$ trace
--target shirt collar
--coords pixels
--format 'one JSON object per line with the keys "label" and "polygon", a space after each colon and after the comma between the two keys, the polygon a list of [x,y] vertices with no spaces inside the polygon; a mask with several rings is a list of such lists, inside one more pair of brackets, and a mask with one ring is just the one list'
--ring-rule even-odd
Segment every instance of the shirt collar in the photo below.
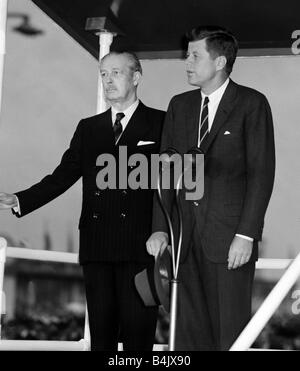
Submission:
{"label": "shirt collar", "polygon": [[209,99],[209,103],[213,103],[212,104],[220,102],[221,99],[229,83],[229,78],[227,78],[227,79],[219,88],[209,95],[205,95],[201,90],[201,93],[203,101],[204,101],[205,97],[208,97]]}
{"label": "shirt collar", "polygon": [[139,104],[139,100],[137,99],[134,103],[125,110],[122,111],[118,110],[112,106],[111,109],[113,121],[114,123],[116,116],[116,114],[122,112],[124,113],[125,117],[130,119],[133,114],[137,108]]}

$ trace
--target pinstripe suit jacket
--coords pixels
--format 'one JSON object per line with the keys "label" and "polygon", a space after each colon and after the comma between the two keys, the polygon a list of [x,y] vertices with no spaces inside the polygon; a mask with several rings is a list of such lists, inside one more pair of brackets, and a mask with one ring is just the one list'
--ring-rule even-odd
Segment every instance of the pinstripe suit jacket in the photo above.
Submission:
{"label": "pinstripe suit jacket", "polygon": [[[81,120],[77,127],[69,147],[63,156],[61,162],[51,175],[48,175],[39,182],[26,190],[15,193],[19,200],[22,217],[39,208],[57,197],[63,193],[82,177],[83,191],[82,210],[79,224],[80,234],[80,244],[79,259],[81,264],[91,261],[126,261],[149,262],[151,258],[146,251],[145,243],[151,232],[153,190],[99,190],[96,183],[96,178],[101,168],[95,165],[98,156],[105,153],[113,155],[118,161],[118,152],[119,146],[127,146],[128,156],[135,153],[142,153],[148,157],[153,153],[159,153],[161,131],[165,113],[145,106],[141,101],[116,146],[114,142],[114,135],[112,127],[111,110],[106,111],[105,113]],[[138,141],[151,141],[155,143],[144,146],[137,146]],[[129,167],[129,172],[133,169]]]}

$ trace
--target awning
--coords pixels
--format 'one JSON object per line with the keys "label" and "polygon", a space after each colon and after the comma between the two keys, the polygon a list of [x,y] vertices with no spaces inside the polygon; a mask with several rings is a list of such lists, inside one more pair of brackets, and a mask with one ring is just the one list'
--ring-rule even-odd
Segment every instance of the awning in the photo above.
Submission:
{"label": "awning", "polygon": [[300,0],[273,1],[261,0],[242,1],[238,0],[212,0],[208,1],[196,0],[61,0],[57,1],[49,0],[31,0],[37,5],[86,49],[97,58],[99,47],[97,37],[85,30],[86,20],[90,17],[106,17],[107,22],[122,31],[123,35],[116,38],[112,46],[112,50],[128,49],[137,52],[141,58],[167,58],[179,56],[183,48],[182,39],[186,31],[200,24],[216,24],[229,28],[237,37],[240,43],[241,54],[263,55],[268,54],[291,54],[292,32],[300,28],[299,16],[300,12]]}

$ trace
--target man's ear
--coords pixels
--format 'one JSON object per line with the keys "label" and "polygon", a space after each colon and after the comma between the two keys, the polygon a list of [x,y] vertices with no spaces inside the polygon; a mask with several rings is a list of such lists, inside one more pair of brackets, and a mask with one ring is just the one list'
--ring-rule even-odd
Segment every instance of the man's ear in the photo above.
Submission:
{"label": "man's ear", "polygon": [[227,64],[227,58],[224,56],[218,56],[216,60],[217,64],[216,65],[217,71],[225,69]]}
{"label": "man's ear", "polygon": [[142,77],[141,73],[139,71],[135,71],[133,77],[133,84],[136,86],[138,86]]}

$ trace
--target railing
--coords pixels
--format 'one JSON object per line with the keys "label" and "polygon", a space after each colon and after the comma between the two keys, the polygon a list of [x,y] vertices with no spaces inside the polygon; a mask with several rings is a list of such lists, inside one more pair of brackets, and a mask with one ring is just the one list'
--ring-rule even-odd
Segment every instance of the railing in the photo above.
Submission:
{"label": "railing", "polygon": [[[288,292],[296,281],[300,273],[300,253],[295,260],[285,259],[261,259],[257,262],[256,269],[259,270],[287,270],[281,279],[240,336],[232,347],[230,351],[248,350],[278,307]],[[6,257],[31,260],[56,262],[74,264],[78,264],[78,254],[39,250],[34,250],[25,248],[7,247],[7,241],[0,237],[0,313],[2,313],[3,301],[3,295],[1,295],[3,288],[4,272]],[[86,315],[84,338],[77,342],[67,341],[32,341],[0,340],[0,346],[0,350],[40,350],[83,351],[87,351],[90,347],[88,319]],[[167,345],[162,345],[156,344],[153,350],[165,350]],[[0,338],[1,340],[1,321],[0,323]],[[123,348],[119,343],[119,351]]]}
{"label": "railing", "polygon": [[[78,264],[78,254],[50,251],[26,249],[26,248],[7,247],[6,239],[0,238],[0,313],[2,313],[3,303],[3,287],[5,263],[7,257],[12,258],[24,259],[40,261],[56,262],[72,264]],[[90,335],[87,314],[86,316],[84,334],[84,338],[77,342],[71,341],[27,341],[23,340],[19,341],[13,340],[1,340],[1,321],[0,324],[0,350],[46,350],[51,351],[51,350],[74,351],[87,351],[90,347]]]}
{"label": "railing", "polygon": [[231,348],[231,351],[245,351],[249,349],[279,306],[297,280],[300,274],[300,253],[289,267],[283,276],[256,313],[252,319],[238,338]]}

